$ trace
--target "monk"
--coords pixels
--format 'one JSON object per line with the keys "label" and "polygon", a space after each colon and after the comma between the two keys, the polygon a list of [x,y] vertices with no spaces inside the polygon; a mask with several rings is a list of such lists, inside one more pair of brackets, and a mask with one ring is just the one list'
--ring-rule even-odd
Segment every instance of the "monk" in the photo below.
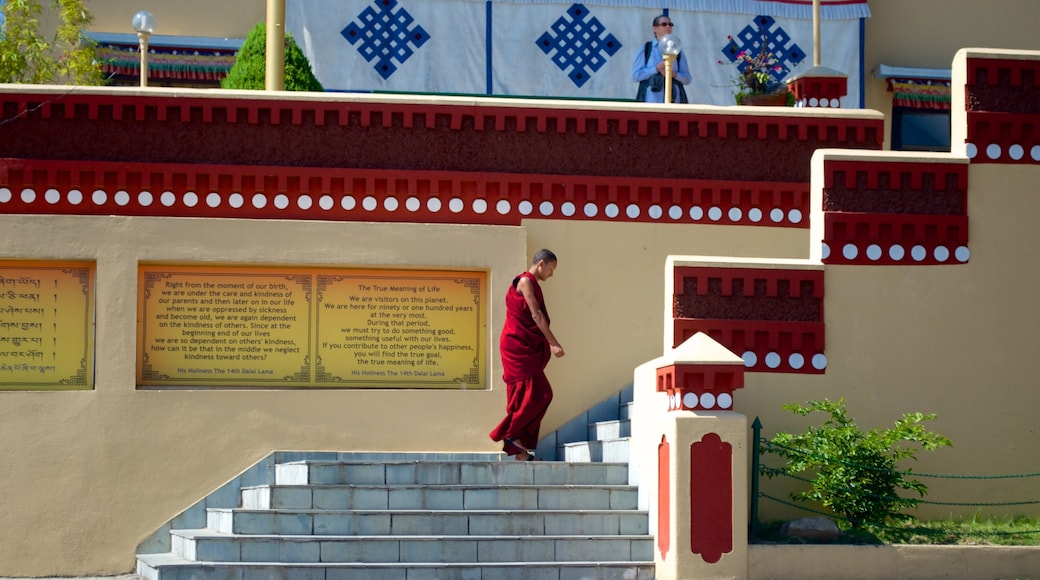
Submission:
{"label": "monk", "polygon": [[500,349],[507,395],[506,416],[489,435],[493,441],[503,441],[503,451],[521,462],[534,460],[539,436],[540,425],[553,397],[552,388],[544,372],[551,356],[563,357],[564,350],[550,329],[550,323],[539,282],[544,282],[552,276],[557,265],[557,257],[551,250],[543,249],[536,253],[528,270],[514,278],[506,294],[506,319],[500,339]]}

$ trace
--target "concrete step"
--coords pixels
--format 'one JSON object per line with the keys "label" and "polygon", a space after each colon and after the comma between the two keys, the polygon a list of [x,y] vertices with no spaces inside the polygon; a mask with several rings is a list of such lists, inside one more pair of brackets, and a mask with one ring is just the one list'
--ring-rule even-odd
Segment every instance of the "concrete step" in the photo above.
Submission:
{"label": "concrete step", "polygon": [[614,420],[598,421],[589,425],[589,440],[613,440],[631,437],[631,423],[628,419],[622,420]]}
{"label": "concrete step", "polygon": [[275,465],[275,485],[333,484],[384,485],[496,485],[504,484],[547,485],[587,484],[610,485],[627,484],[628,470],[625,463],[577,464],[552,461],[519,462],[515,461],[483,462],[479,461],[425,461],[377,462],[336,460],[291,462]]}
{"label": "concrete step", "polygon": [[224,534],[355,535],[464,535],[617,534],[648,534],[648,512],[633,509],[581,510],[370,510],[342,511],[278,510],[250,510],[240,509],[210,509],[207,515],[207,529]]}
{"label": "concrete step", "polygon": [[311,485],[269,486],[254,486],[241,489],[241,507],[255,509],[311,509],[334,510],[376,509],[429,509],[440,510],[465,509],[635,509],[637,502],[637,487],[624,485],[607,486],[603,485],[451,485],[432,486]]}
{"label": "concrete step", "polygon": [[472,563],[495,562],[564,562],[583,561],[616,562],[646,561],[653,559],[653,539],[645,535],[487,536],[478,535],[460,536],[382,536],[318,536],[218,534],[210,530],[178,530],[173,532],[173,554],[189,560],[220,562],[262,562],[275,561],[287,563],[374,563],[407,562]]}
{"label": "concrete step", "polygon": [[611,462],[608,464],[614,464],[618,462],[627,462],[629,457],[629,440],[625,439],[590,441],[583,441],[568,443],[559,446],[558,455],[563,461],[579,464],[602,464],[599,462]]}
{"label": "concrete step", "polygon": [[388,580],[654,580],[655,569],[653,561],[637,562],[493,562],[471,563],[352,563],[286,564],[275,562],[236,563],[194,562],[172,554],[139,555],[137,573],[148,580]]}

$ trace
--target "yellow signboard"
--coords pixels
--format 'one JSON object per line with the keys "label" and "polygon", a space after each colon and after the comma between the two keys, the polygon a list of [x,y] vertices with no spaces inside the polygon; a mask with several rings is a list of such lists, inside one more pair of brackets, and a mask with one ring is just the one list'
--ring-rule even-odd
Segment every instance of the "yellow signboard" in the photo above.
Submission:
{"label": "yellow signboard", "polygon": [[82,262],[0,261],[0,390],[89,390],[93,388],[94,374],[94,264]]}
{"label": "yellow signboard", "polygon": [[156,266],[139,268],[138,384],[144,386],[177,386],[447,388],[486,389],[485,369],[486,305],[486,273],[474,271],[322,269],[251,267]]}

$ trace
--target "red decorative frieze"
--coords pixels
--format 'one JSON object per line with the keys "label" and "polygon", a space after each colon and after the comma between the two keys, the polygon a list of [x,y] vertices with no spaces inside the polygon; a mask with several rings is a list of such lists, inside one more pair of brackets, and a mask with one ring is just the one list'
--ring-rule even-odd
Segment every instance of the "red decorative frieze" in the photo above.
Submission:
{"label": "red decorative frieze", "polygon": [[808,228],[809,197],[807,184],[578,176],[556,176],[438,171],[364,170],[247,166],[54,161],[0,159],[0,213],[22,214],[121,215],[410,222],[518,225],[525,218],[734,225]]}
{"label": "red decorative frieze", "polygon": [[680,344],[700,331],[743,358],[746,372],[768,372],[810,374],[824,374],[828,362],[825,353],[825,326],[823,322],[809,322],[762,320],[735,320],[675,318],[673,322],[673,337]]}
{"label": "red decorative frieze", "polygon": [[802,269],[680,266],[674,270],[673,347],[680,345],[698,332],[702,332],[741,357],[747,372],[772,372],[818,374],[825,372],[827,364],[823,315],[823,271],[816,269]]}
{"label": "red decorative frieze", "polygon": [[678,363],[657,369],[657,391],[667,393],[670,411],[695,410],[730,410],[733,406],[733,391],[744,387],[744,367],[736,365],[717,365],[693,363]]}
{"label": "red decorative frieze", "polygon": [[968,111],[967,119],[966,156],[970,158],[972,163],[1034,164],[1040,163],[1040,113],[1013,113]]}
{"label": "red decorative frieze", "polygon": [[883,120],[872,118],[747,114],[724,111],[650,111],[624,107],[590,109],[530,106],[531,101],[442,97],[419,103],[413,96],[332,95],[265,98],[231,98],[218,91],[185,91],[177,96],[85,89],[58,93],[0,91],[0,137],[6,158],[68,161],[307,167],[340,169],[478,172],[783,183],[809,183],[811,154],[818,148],[880,149],[883,141]]}
{"label": "red decorative frieze", "polygon": [[828,264],[884,265],[931,265],[964,263],[969,260],[967,203],[968,167],[965,163],[842,161],[825,160],[824,167],[822,260]]}
{"label": "red decorative frieze", "polygon": [[794,93],[796,106],[818,108],[839,108],[841,98],[847,95],[847,87],[848,79],[844,76],[802,76],[788,84],[789,90]]}
{"label": "red decorative frieze", "polygon": [[690,514],[689,529],[691,537],[691,552],[700,555],[705,562],[712,564],[719,562],[723,555],[733,551],[733,452],[731,444],[723,441],[717,433],[708,433],[690,446]]}
{"label": "red decorative frieze", "polygon": [[970,257],[968,245],[968,216],[941,216],[825,213],[822,260],[827,264],[882,265],[927,265],[960,264],[968,262]]}
{"label": "red decorative frieze", "polygon": [[966,61],[965,101],[967,120],[966,155],[975,163],[1028,164],[1040,163],[1040,60],[1000,58],[968,57]]}

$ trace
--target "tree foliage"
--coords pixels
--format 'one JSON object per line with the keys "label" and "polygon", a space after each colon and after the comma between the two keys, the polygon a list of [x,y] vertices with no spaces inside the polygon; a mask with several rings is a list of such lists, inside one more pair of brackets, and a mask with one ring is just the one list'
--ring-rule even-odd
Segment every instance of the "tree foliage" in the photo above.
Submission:
{"label": "tree foliage", "polygon": [[82,31],[93,20],[84,4],[84,0],[52,0],[48,3],[55,11],[58,23],[56,31],[51,39],[46,38],[41,28],[41,16],[45,7],[41,0],[6,0],[2,8],[5,20],[0,40],[0,83],[64,83],[84,85],[100,85],[104,81],[93,43],[85,38]]}
{"label": "tree foliage", "polygon": [[[763,467],[763,473],[770,477],[782,474],[793,476],[809,472],[809,489],[791,496],[797,501],[818,502],[843,518],[854,528],[881,528],[889,521],[906,521],[914,518],[900,510],[913,507],[927,494],[927,486],[912,477],[912,470],[897,471],[897,462],[906,459],[915,460],[919,449],[932,450],[952,444],[947,438],[927,430],[922,423],[935,419],[935,414],[905,413],[891,429],[876,429],[864,432],[847,415],[844,398],[834,402],[825,399],[821,401],[809,401],[807,405],[792,404],[782,407],[802,416],[819,412],[829,416],[820,427],[809,427],[806,432],[798,434],[776,433],[766,447],[767,451],[786,460],[786,465],[778,468]],[[898,495],[900,491],[916,493],[917,498]]]}
{"label": "tree foliage", "polygon": [[[266,59],[266,23],[258,23],[245,39],[233,66],[221,83],[222,88],[261,90],[265,89]],[[284,88],[289,91],[322,91],[323,87],[314,75],[308,60],[291,35],[285,35]]]}

